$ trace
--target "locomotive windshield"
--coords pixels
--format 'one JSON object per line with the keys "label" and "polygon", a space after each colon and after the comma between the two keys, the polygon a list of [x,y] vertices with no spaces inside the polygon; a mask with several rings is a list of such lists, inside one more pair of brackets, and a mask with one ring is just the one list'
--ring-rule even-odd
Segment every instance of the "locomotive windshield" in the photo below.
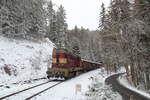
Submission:
{"label": "locomotive windshield", "polygon": [[59,64],[59,55],[56,55],[56,64]]}

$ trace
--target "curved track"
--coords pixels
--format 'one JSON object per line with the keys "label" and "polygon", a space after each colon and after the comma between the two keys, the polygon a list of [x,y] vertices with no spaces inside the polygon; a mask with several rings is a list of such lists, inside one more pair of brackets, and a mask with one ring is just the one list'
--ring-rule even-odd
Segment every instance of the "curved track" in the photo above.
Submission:
{"label": "curved track", "polygon": [[[24,92],[31,91],[29,90],[34,89],[49,83],[53,81],[58,81],[56,80],[52,80],[45,82],[31,87],[21,90],[17,92],[6,95],[2,97],[0,97],[0,100],[13,97],[14,96],[19,95]],[[24,100],[28,100],[34,97],[47,90],[54,87],[55,86],[63,82],[63,81],[60,82],[58,82],[53,85],[51,85],[47,88],[43,90],[42,90],[39,92],[37,92],[31,95]]]}
{"label": "curved track", "polygon": [[120,93],[121,96],[122,94],[123,100],[150,100],[148,98],[140,94],[136,93],[136,92],[129,89],[121,85],[117,80],[120,75],[122,75],[122,73],[120,74],[116,74],[109,77],[105,80],[106,84],[111,84],[114,91],[116,91]]}

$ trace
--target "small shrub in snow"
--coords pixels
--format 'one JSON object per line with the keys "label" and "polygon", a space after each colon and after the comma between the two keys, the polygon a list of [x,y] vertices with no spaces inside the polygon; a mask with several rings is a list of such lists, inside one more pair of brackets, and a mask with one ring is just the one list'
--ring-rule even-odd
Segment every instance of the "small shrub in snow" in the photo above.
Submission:
{"label": "small shrub in snow", "polygon": [[9,75],[11,75],[11,70],[6,64],[4,67],[4,71]]}
{"label": "small shrub in snow", "polygon": [[6,74],[7,74],[11,76],[12,75],[16,76],[17,74],[15,67],[16,67],[16,66],[8,64],[5,64],[3,68]]}

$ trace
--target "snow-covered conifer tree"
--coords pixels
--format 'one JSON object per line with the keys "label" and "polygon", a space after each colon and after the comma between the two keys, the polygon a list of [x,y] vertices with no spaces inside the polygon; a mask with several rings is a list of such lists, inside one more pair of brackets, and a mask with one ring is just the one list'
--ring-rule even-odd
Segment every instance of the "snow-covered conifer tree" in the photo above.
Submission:
{"label": "snow-covered conifer tree", "polygon": [[44,36],[45,34],[46,18],[45,12],[44,7],[43,9],[44,4],[43,0],[32,0],[28,1],[25,1],[25,5],[26,4],[24,8],[25,9],[24,22],[25,20],[24,25],[24,26],[26,33],[26,35],[27,33],[30,39],[30,37],[33,38],[31,37],[35,38],[34,37],[38,38],[36,37],[40,38]]}
{"label": "snow-covered conifer tree", "polygon": [[66,14],[63,6],[61,5],[58,9],[56,16],[57,14],[56,18],[57,16],[57,23],[56,21],[57,27],[57,32],[58,36],[57,34],[58,37],[56,45],[61,48],[65,48],[65,39],[66,41],[65,37],[66,38],[65,34],[66,36],[67,27],[66,18]]}
{"label": "snow-covered conifer tree", "polygon": [[104,3],[102,3],[101,8],[100,16],[99,19],[100,17],[99,24],[99,28],[102,29],[105,27],[106,14],[105,7],[104,8]]}
{"label": "snow-covered conifer tree", "polygon": [[55,43],[56,43],[57,39],[57,31],[56,28],[57,30],[56,26],[57,28],[56,22],[57,20],[55,10],[53,9],[53,5],[51,0],[48,4],[47,10],[48,20],[49,22],[47,30],[47,37],[52,41]]}
{"label": "snow-covered conifer tree", "polygon": [[43,37],[43,36],[45,32],[45,27],[46,23],[45,12],[44,7],[43,9],[44,1],[42,0],[9,0],[11,1],[5,0],[1,0],[1,5],[2,5],[0,10],[1,14],[0,18],[1,23],[2,33],[6,35],[5,36],[13,37],[17,37],[19,36],[27,38],[27,37],[31,38]]}

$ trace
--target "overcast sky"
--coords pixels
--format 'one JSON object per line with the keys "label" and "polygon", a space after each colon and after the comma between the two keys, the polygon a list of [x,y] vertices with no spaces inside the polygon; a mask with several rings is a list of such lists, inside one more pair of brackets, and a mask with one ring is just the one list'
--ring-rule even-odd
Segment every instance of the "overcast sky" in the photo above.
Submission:
{"label": "overcast sky", "polygon": [[67,19],[68,27],[70,29],[74,28],[75,24],[76,25],[79,27],[83,26],[85,28],[89,28],[90,30],[94,30],[98,28],[98,23],[99,19],[98,18],[99,16],[101,3],[103,2],[107,5],[109,4],[109,0],[52,0],[52,2],[58,5],[62,4],[64,7],[66,11],[66,15]]}

